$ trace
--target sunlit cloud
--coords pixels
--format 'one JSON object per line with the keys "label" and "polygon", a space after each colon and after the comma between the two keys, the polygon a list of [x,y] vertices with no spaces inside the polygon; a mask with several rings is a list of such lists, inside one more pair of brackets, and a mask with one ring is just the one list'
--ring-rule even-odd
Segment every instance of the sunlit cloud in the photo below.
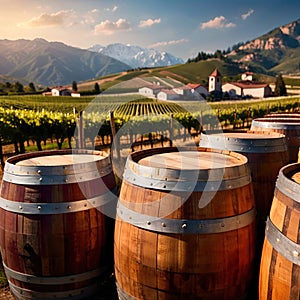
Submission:
{"label": "sunlit cloud", "polygon": [[229,28],[237,26],[234,23],[230,22],[228,22],[224,16],[218,16],[220,17],[215,17],[215,18],[208,21],[200,24],[200,29],[215,28],[213,29]]}
{"label": "sunlit cloud", "polygon": [[98,9],[94,9],[90,11],[92,12],[90,13],[96,13],[100,11]]}
{"label": "sunlit cloud", "polygon": [[255,12],[253,11],[255,10],[251,9],[246,13],[241,15],[241,17],[244,21],[245,20],[251,15]]}
{"label": "sunlit cloud", "polygon": [[160,18],[158,19],[150,19],[150,18],[147,20],[141,20],[139,24],[139,27],[143,28],[146,27],[150,27],[154,25],[154,24],[158,24],[161,23],[161,19]]}
{"label": "sunlit cloud", "polygon": [[44,13],[25,22],[21,23],[18,24],[19,27],[41,27],[56,26],[60,26],[65,24],[66,22],[70,17],[73,13],[73,11],[63,10],[58,12],[49,14],[48,13]]}
{"label": "sunlit cloud", "polygon": [[114,22],[107,20],[100,23],[94,27],[94,34],[97,34],[95,35],[102,33],[106,35],[111,35],[117,32],[123,31],[127,31],[131,30],[131,26],[129,22],[125,19],[120,18],[118,21]]}
{"label": "sunlit cloud", "polygon": [[158,42],[156,43],[148,46],[149,48],[153,48],[163,46],[174,45],[179,44],[186,43],[189,41],[186,39],[179,39],[177,40],[166,41]]}

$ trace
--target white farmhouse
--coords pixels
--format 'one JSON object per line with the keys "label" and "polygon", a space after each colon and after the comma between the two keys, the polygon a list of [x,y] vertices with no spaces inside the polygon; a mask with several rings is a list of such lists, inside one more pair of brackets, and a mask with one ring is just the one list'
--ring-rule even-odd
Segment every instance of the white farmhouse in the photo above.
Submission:
{"label": "white farmhouse", "polygon": [[206,98],[209,94],[207,88],[200,84],[196,84],[190,83],[186,85],[188,86],[193,90],[197,92],[201,95],[205,96]]}
{"label": "white farmhouse", "polygon": [[157,99],[160,100],[166,101],[169,100],[178,100],[180,97],[181,96],[177,94],[174,90],[164,89],[160,91],[157,95]]}
{"label": "white farmhouse", "polygon": [[72,91],[71,94],[72,97],[81,97],[81,96],[80,92],[74,91]]}
{"label": "white farmhouse", "polygon": [[228,92],[229,96],[232,98],[238,97],[249,96],[256,98],[262,98],[267,97],[272,95],[272,91],[269,85],[264,83],[257,83],[249,81],[245,81],[243,82],[232,82],[224,84],[222,87],[223,92]]}
{"label": "white farmhouse", "polygon": [[55,87],[57,88],[52,88],[51,90],[52,96],[71,96],[71,90],[68,89],[63,87]]}
{"label": "white farmhouse", "polygon": [[152,84],[147,86],[139,88],[139,94],[140,94],[148,98],[156,98],[158,93],[162,90],[166,88],[162,86],[157,84]]}

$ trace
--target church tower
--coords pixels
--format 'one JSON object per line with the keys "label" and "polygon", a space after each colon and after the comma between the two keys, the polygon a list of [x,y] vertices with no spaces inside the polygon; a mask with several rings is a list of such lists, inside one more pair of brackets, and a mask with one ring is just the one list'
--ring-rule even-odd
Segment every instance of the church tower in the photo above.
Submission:
{"label": "church tower", "polygon": [[218,69],[215,69],[209,77],[209,81],[208,88],[209,93],[212,92],[222,92],[222,76]]}

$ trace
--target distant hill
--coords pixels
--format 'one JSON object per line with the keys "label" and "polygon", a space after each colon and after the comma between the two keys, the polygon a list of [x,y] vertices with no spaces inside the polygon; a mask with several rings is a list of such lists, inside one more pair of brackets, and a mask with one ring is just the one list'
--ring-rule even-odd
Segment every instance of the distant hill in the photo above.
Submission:
{"label": "distant hill", "polygon": [[300,19],[274,29],[271,31],[253,40],[243,44],[229,54],[228,57],[244,66],[249,68],[249,70],[262,73],[276,74],[280,73],[285,74],[300,74]]}
{"label": "distant hill", "polygon": [[98,52],[114,58],[119,60],[129,65],[133,68],[140,68],[153,67],[168,66],[185,63],[181,58],[178,58],[167,52],[163,51],[163,52],[152,49],[142,47],[133,45],[126,45],[119,43],[115,43],[109,45],[105,47],[100,45],[94,45],[87,50]]}
{"label": "distant hill", "polygon": [[89,79],[123,71],[132,68],[126,64],[103,54],[93,52],[73,47],[57,42],[49,42],[43,39],[27,40],[22,39],[17,41],[5,40],[0,40],[0,74],[23,79],[29,82],[33,82],[49,86],[69,84],[73,81],[83,81]]}
{"label": "distant hill", "polygon": [[[210,59],[212,60],[202,61],[196,63],[182,64],[174,66],[153,68],[151,69],[144,69],[127,72],[116,77],[112,75],[110,80],[107,76],[103,81],[99,79],[100,84],[102,89],[106,89],[116,84],[131,80],[135,78],[142,78],[140,79],[150,78],[154,81],[160,81],[159,78],[161,78],[165,81],[166,79],[170,79],[171,84],[175,86],[180,84],[195,83],[199,83],[206,86],[208,80],[208,76],[213,72],[215,68],[219,68],[218,69],[224,77],[224,80],[231,80],[240,75],[242,71],[241,71],[237,65],[228,63],[217,59]],[[92,88],[93,83],[89,84],[87,82],[83,85],[87,86],[88,85]],[[145,83],[140,81],[134,86],[139,87],[139,83],[144,84]]]}

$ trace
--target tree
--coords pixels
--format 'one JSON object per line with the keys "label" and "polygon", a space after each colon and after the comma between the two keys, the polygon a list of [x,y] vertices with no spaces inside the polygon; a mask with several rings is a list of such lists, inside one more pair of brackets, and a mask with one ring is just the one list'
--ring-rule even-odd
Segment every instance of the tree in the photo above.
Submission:
{"label": "tree", "polygon": [[72,90],[76,92],[77,90],[78,92],[77,84],[76,80],[75,82],[74,80],[72,83]]}
{"label": "tree", "polygon": [[94,90],[95,94],[99,94],[100,92],[100,87],[97,81],[94,86]]}
{"label": "tree", "polygon": [[29,84],[29,88],[30,92],[36,92],[36,90],[35,86],[33,82],[30,82]]}
{"label": "tree", "polygon": [[23,93],[24,92],[24,88],[22,84],[18,81],[14,84],[14,88],[15,92],[19,93]]}
{"label": "tree", "polygon": [[276,78],[275,88],[274,92],[275,96],[283,96],[287,95],[286,87],[283,79],[281,74],[279,74]]}

